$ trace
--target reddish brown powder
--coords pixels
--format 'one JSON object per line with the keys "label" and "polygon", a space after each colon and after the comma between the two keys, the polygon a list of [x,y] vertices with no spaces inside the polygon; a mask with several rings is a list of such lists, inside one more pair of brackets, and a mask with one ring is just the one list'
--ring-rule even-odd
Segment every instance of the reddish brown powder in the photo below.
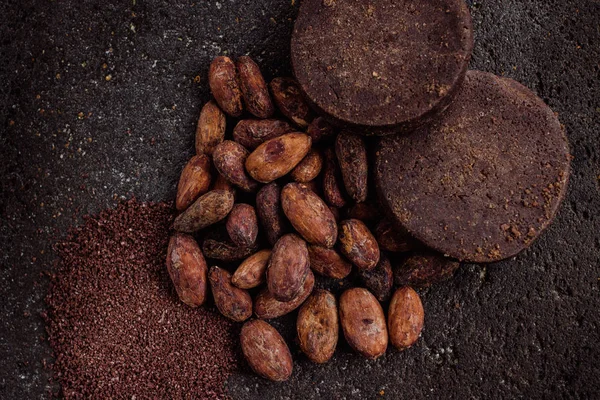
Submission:
{"label": "reddish brown powder", "polygon": [[174,292],[165,267],[169,228],[173,216],[167,204],[142,204],[131,200],[94,218],[88,217],[82,226],[71,230],[66,241],[56,246],[60,259],[51,278],[51,286],[47,301],[49,308],[47,329],[56,360],[53,367],[65,398],[121,398],[126,399],[165,398],[227,398],[224,383],[231,372],[237,368],[238,358],[236,351],[237,328],[214,311],[203,307],[193,309],[181,303]]}

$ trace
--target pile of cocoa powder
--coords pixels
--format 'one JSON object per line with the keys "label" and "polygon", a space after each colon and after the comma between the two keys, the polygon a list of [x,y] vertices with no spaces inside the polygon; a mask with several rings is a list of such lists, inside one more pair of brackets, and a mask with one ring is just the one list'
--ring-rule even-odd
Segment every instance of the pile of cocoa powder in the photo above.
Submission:
{"label": "pile of cocoa powder", "polygon": [[86,217],[83,225],[70,231],[66,239],[55,248],[60,258],[51,276],[51,285],[48,297],[47,331],[56,359],[53,365],[54,375],[61,386],[61,398],[227,398],[224,384],[231,372],[239,368],[236,347],[238,328],[209,307],[192,309],[179,301],[170,281],[165,265],[170,225],[173,217],[170,207],[164,203],[144,204],[131,200],[93,217]]}

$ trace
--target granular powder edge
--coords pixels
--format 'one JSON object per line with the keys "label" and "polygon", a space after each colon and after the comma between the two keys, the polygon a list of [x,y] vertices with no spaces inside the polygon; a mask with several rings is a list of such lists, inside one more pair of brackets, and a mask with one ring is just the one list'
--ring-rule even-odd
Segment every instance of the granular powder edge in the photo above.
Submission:
{"label": "granular powder edge", "polygon": [[170,225],[173,219],[171,207],[164,203],[139,203],[134,199],[120,204],[114,209],[104,211],[95,217],[86,217],[82,226],[71,229],[66,239],[55,246],[59,258],[51,275],[51,283],[48,296],[47,331],[55,355],[54,376],[61,385],[62,396],[67,399],[116,398],[136,399],[151,398],[195,399],[228,398],[224,385],[230,374],[239,368],[239,351],[237,345],[238,327],[222,317],[213,309],[204,307],[190,308],[179,301],[170,281],[165,265]]}

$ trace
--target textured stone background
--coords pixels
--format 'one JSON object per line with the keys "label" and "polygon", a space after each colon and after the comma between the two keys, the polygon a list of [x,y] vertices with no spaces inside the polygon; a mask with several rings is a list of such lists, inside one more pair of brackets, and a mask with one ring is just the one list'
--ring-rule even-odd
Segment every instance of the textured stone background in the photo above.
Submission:
{"label": "textured stone background", "polygon": [[[17,399],[41,398],[47,389],[48,372],[42,366],[52,357],[44,338],[43,312],[46,283],[42,273],[50,268],[52,258],[51,243],[86,213],[94,213],[132,195],[144,200],[173,200],[178,173],[193,151],[193,136],[199,108],[209,97],[206,74],[210,59],[221,54],[250,54],[261,65],[267,78],[289,73],[289,39],[299,1],[251,0],[188,1],[6,0],[0,3],[0,150],[0,246],[0,398]],[[298,356],[293,377],[287,384],[271,384],[248,374],[233,377],[228,384],[233,397],[247,399],[280,398],[340,399],[405,398],[600,398],[600,195],[600,64],[600,2],[591,0],[470,1],[477,41],[471,67],[511,76],[531,88],[558,113],[567,130],[574,157],[569,194],[554,225],[528,250],[512,260],[489,266],[464,265],[455,279],[425,292],[426,328],[416,347],[402,353],[390,351],[378,361],[364,361],[342,345],[332,362],[318,368]]]}

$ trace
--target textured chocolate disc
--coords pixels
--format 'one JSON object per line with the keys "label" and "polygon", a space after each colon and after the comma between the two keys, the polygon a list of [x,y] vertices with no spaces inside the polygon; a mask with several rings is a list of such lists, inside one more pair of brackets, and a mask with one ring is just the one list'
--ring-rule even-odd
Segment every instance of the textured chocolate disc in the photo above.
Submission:
{"label": "textured chocolate disc", "polygon": [[451,257],[470,262],[492,262],[512,256],[529,246],[552,221],[565,194],[570,168],[569,146],[564,131],[557,117],[547,105],[527,88],[513,80],[478,71],[469,71],[464,83],[455,100],[437,123],[408,135],[382,138],[377,149],[375,178],[380,199],[397,223],[427,245]]}
{"label": "textured chocolate disc", "polygon": [[464,0],[303,0],[295,26],[291,46],[291,57],[295,75],[307,98],[314,108],[333,123],[366,134],[382,134],[411,129],[433,118],[449,104],[465,75],[473,47],[473,34],[470,14]]}

